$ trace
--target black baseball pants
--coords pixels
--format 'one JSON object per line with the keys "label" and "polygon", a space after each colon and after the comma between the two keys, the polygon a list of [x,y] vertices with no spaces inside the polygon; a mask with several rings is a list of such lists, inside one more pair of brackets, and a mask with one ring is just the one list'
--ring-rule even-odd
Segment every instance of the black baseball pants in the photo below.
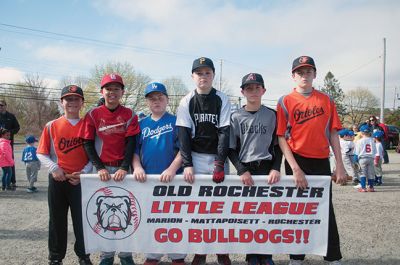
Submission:
{"label": "black baseball pants", "polygon": [[[324,256],[324,260],[331,261],[340,260],[342,257],[340,249],[340,242],[338,230],[332,202],[332,185],[330,185],[329,213],[328,238],[328,247],[326,256]],[[294,153],[293,154],[295,159],[300,167],[306,175],[331,175],[330,163],[328,158],[324,159],[306,158]],[[286,175],[293,175],[293,172],[287,161],[285,161],[285,169]],[[296,260],[304,260],[305,255],[290,255],[290,258]]]}
{"label": "black baseball pants", "polygon": [[75,186],[66,181],[55,181],[50,173],[49,175],[48,199],[49,213],[49,236],[48,240],[49,256],[49,260],[63,260],[66,254],[68,227],[68,211],[70,208],[74,233],[76,240],[74,246],[74,250],[77,256],[81,258],[88,257],[85,252],[82,221],[81,198],[81,185],[79,184]]}

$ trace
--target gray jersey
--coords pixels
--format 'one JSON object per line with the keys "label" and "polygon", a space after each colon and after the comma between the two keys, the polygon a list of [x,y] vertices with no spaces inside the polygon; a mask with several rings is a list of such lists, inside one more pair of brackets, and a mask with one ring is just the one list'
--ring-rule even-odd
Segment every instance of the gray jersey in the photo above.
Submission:
{"label": "gray jersey", "polygon": [[275,133],[276,127],[276,112],[266,106],[262,106],[256,113],[251,113],[242,108],[233,113],[231,118],[230,144],[229,148],[234,149],[240,148],[239,155],[239,160],[244,163],[261,160],[272,160],[271,145],[275,143],[276,139]]}

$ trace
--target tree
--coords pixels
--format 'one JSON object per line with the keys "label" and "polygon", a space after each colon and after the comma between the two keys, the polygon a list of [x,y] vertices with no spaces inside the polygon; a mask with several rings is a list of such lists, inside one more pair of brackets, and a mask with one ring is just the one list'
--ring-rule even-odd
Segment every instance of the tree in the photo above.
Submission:
{"label": "tree", "polygon": [[85,108],[86,110],[96,105],[97,101],[101,97],[100,92],[100,85],[102,77],[106,74],[112,73],[116,73],[122,76],[125,86],[125,91],[120,103],[127,107],[131,108],[136,111],[143,110],[145,106],[143,98],[145,86],[149,83],[151,79],[146,75],[136,72],[132,64],[125,62],[126,63],[114,62],[109,62],[103,65],[96,65],[92,71],[91,69],[91,76],[88,80],[87,86],[85,89],[85,101],[92,103],[90,104],[86,104]]}
{"label": "tree", "polygon": [[346,114],[346,107],[344,103],[343,102],[345,96],[344,93],[340,87],[340,83],[338,81],[330,71],[326,74],[326,75],[324,79],[324,86],[320,88],[321,91],[326,93],[330,95],[333,99],[336,105],[337,109],[337,111],[342,121],[343,121],[344,118]]}
{"label": "tree", "polygon": [[169,102],[168,106],[169,110],[171,113],[176,114],[177,109],[179,105],[180,101],[188,92],[188,90],[186,86],[182,80],[178,77],[171,77],[166,79],[165,78],[162,82],[166,87],[168,92],[169,98]]}
{"label": "tree", "polygon": [[344,103],[347,109],[349,118],[351,123],[358,125],[363,122],[373,113],[374,113],[379,104],[378,98],[373,95],[367,88],[356,88],[356,89],[348,91],[345,95]]}
{"label": "tree", "polygon": [[47,122],[54,119],[60,115],[60,114],[57,102],[59,101],[60,91],[53,89],[49,89],[43,79],[38,75],[31,75],[28,74],[24,76],[24,81],[10,86],[4,93],[7,98],[9,110],[15,114],[21,126],[20,134],[33,134],[38,136]]}

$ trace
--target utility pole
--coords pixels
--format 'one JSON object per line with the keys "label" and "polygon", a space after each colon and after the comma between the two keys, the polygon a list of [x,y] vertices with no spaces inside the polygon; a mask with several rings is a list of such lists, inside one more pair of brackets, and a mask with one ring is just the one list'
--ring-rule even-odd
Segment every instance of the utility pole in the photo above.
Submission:
{"label": "utility pole", "polygon": [[383,38],[383,74],[382,94],[381,102],[380,117],[380,122],[383,123],[384,123],[384,112],[385,94],[385,74],[386,56],[386,38]]}
{"label": "utility pole", "polygon": [[396,86],[394,90],[393,105],[393,110],[395,111],[396,110],[396,106],[397,92],[397,88]]}

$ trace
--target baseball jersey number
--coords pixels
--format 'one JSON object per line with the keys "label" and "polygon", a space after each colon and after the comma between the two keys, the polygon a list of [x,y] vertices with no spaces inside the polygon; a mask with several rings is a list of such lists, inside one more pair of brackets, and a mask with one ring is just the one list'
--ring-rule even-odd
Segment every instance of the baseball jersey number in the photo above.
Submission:
{"label": "baseball jersey number", "polygon": [[366,151],[367,153],[371,153],[372,149],[371,150],[371,145],[370,144],[366,144]]}

